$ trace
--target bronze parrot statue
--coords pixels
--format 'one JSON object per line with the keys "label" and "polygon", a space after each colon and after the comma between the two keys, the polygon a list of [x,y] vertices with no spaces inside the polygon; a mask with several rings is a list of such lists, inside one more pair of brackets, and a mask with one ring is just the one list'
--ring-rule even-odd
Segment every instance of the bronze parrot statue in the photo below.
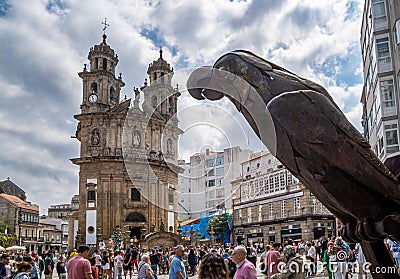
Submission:
{"label": "bronze parrot statue", "polygon": [[[374,265],[387,264],[383,243],[385,237],[400,241],[400,187],[398,180],[373,152],[368,142],[346,118],[327,91],[320,85],[303,78],[248,51],[236,50],[221,56],[212,67],[199,68],[192,73],[187,82],[188,92],[196,99],[219,100],[226,95],[243,115],[254,131],[275,157],[294,175],[337,217],[343,222],[341,233],[345,240],[352,242],[361,242],[367,257]],[[372,259],[371,251],[385,254],[376,260]],[[399,278],[386,276],[383,278]]]}

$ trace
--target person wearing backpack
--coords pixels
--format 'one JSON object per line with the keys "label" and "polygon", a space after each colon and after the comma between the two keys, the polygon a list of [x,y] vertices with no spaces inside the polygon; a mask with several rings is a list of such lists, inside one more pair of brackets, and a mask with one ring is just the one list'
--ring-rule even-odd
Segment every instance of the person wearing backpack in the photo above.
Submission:
{"label": "person wearing backpack", "polygon": [[247,254],[246,259],[249,261],[256,267],[257,263],[257,256],[256,256],[253,254],[257,252],[256,251],[253,247],[249,246],[246,248]]}

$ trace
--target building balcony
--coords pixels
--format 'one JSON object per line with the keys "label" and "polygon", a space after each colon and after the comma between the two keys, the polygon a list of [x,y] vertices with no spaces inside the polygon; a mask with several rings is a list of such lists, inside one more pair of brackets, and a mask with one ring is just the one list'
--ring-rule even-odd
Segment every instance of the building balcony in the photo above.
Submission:
{"label": "building balcony", "polygon": [[32,236],[25,237],[27,236],[21,236],[21,241],[35,241],[38,239],[35,237],[30,237]]}

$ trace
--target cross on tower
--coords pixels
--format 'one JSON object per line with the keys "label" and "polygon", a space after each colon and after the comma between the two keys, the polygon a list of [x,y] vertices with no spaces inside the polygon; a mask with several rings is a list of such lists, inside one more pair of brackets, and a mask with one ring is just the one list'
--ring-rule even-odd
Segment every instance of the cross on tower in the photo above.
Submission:
{"label": "cross on tower", "polygon": [[105,35],[105,29],[106,31],[107,27],[111,26],[107,23],[107,18],[105,18],[105,21],[100,24],[103,24],[104,26],[103,30],[104,32]]}

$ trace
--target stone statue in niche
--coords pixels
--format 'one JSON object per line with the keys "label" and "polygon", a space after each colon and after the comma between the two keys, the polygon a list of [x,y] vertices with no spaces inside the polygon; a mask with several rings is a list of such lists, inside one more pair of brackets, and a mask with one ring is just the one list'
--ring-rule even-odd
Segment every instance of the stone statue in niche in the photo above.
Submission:
{"label": "stone statue in niche", "polygon": [[139,131],[133,131],[132,143],[133,147],[140,147],[141,141],[141,136]]}
{"label": "stone statue in niche", "polygon": [[91,140],[91,144],[94,145],[99,145],[100,141],[100,133],[98,129],[93,129],[95,130],[92,130]]}

